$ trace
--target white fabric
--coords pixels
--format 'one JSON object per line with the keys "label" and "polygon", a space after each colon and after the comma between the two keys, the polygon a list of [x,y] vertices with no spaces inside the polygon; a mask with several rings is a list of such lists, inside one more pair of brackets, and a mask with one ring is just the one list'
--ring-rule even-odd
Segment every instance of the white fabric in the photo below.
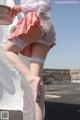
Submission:
{"label": "white fabric", "polygon": [[15,47],[20,48],[18,49],[23,50],[27,45],[27,43],[23,42],[24,41],[18,38],[14,39],[13,39]]}
{"label": "white fabric", "polygon": [[51,8],[50,0],[25,0],[23,3],[21,2],[22,11],[25,13],[26,13],[31,10],[37,11],[36,10],[41,7],[42,8],[43,8],[47,11],[49,11]]}
{"label": "white fabric", "polygon": [[[16,16],[12,24],[13,25],[7,25],[9,26],[4,25],[0,25],[0,46],[3,46],[7,43],[8,39],[8,35],[12,26],[16,25],[17,21],[17,17]],[[5,5],[12,6],[10,7],[14,6],[15,2],[14,4],[14,0],[0,0],[0,4]]]}
{"label": "white fabric", "polygon": [[32,56],[31,58],[31,62],[34,61],[32,62],[37,62],[43,64],[44,64],[45,58],[35,57],[37,56]]}
{"label": "white fabric", "polygon": [[0,109],[2,110],[6,109],[4,110],[21,110],[23,113],[23,120],[28,120],[29,117],[29,120],[35,120],[35,110],[34,101],[32,93],[32,90],[28,81],[24,79],[24,77],[23,76],[19,74],[19,72],[15,69],[13,67],[6,58],[3,54],[3,52],[1,52],[0,55]]}
{"label": "white fabric", "polygon": [[[25,80],[23,76],[19,74],[19,72],[15,69],[13,67],[7,60],[2,53],[1,48],[0,51],[0,109],[11,110],[21,110],[23,113],[23,120],[35,120],[35,109],[33,97],[32,92],[30,85],[27,80]],[[0,25],[0,47],[3,46],[5,46],[8,40],[8,35],[10,31],[10,29],[11,29],[16,25],[17,21],[17,16],[14,20],[12,25],[7,26],[3,25],[5,26]],[[14,0],[0,0],[0,4],[12,6],[14,5]]]}

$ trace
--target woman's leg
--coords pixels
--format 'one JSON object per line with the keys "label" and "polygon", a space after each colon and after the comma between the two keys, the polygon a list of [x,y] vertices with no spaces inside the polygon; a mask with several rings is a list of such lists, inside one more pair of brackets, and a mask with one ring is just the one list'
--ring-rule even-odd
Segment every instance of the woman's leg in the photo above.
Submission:
{"label": "woman's leg", "polygon": [[8,43],[4,49],[4,53],[5,55],[8,59],[13,65],[17,70],[19,70],[20,73],[24,75],[25,78],[31,82],[30,80],[33,80],[33,78],[38,79],[39,79],[39,78],[35,76],[31,73],[30,72],[26,65],[20,60],[17,54],[22,50],[12,42],[10,41],[8,41]]}
{"label": "woman's leg", "polygon": [[[5,55],[8,59],[14,66],[14,67],[20,71],[22,74],[23,72],[23,76],[24,75],[29,72],[29,71],[23,63],[22,63],[17,54],[20,52],[20,48],[17,47],[13,42],[9,41],[8,42],[4,48],[4,53]],[[25,70],[26,68],[26,72]]]}
{"label": "woman's leg", "polygon": [[[13,44],[13,43],[9,41],[5,48],[4,49],[5,56],[7,57],[9,61],[13,64],[15,68],[19,70],[27,79],[27,80],[32,81],[31,86],[34,92],[34,99],[36,99],[37,93],[36,89],[37,91],[38,89],[38,95],[39,93],[40,100],[37,100],[37,102],[35,102],[36,108],[36,120],[42,120],[43,118],[43,114],[44,98],[44,92],[43,87],[42,76],[43,64],[39,62],[37,62],[32,59],[32,61],[30,65],[30,70],[26,67],[18,57],[17,55],[20,51],[20,49]],[[44,45],[40,44],[36,44],[33,46],[32,55],[33,56],[39,57],[41,58],[45,58],[48,51],[48,48]]]}
{"label": "woman's leg", "polygon": [[36,44],[33,46],[32,55],[32,60],[30,65],[30,69],[31,73],[39,77],[40,77],[40,81],[38,81],[34,80],[32,84],[32,86],[34,93],[34,97],[36,97],[36,94],[38,96],[36,102],[35,100],[36,112],[36,120],[43,120],[44,108],[45,108],[44,105],[44,88],[43,84],[42,75],[43,69],[44,61],[49,50],[50,49],[46,46],[42,44]]}

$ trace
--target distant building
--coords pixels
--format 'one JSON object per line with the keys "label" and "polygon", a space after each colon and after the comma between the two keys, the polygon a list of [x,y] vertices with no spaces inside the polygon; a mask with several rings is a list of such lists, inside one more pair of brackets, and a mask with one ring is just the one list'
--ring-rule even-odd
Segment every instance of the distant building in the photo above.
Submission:
{"label": "distant building", "polygon": [[43,77],[44,81],[48,80],[52,81],[53,80],[62,80],[60,81],[65,80],[70,80],[68,81],[75,80],[80,80],[80,69],[75,69],[77,70],[73,69],[75,70],[71,69],[44,69],[43,72]]}

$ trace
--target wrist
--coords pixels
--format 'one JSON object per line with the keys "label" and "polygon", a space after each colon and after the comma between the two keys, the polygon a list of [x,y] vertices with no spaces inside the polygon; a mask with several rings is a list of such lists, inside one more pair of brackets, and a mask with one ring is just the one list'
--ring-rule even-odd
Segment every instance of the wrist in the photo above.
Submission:
{"label": "wrist", "polygon": [[14,8],[14,9],[16,13],[17,14],[21,12],[22,12],[21,6],[20,5],[16,5]]}
{"label": "wrist", "polygon": [[18,6],[18,13],[22,12],[21,6]]}

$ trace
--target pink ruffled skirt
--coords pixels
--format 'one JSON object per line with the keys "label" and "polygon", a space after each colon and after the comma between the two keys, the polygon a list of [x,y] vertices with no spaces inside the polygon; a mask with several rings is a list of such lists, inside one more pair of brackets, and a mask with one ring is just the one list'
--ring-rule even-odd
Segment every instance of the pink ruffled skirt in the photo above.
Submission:
{"label": "pink ruffled skirt", "polygon": [[[38,16],[37,17],[36,12],[28,12],[26,16],[25,16],[23,20],[19,21],[15,29],[10,33],[9,38],[10,41],[15,42],[16,46],[17,44],[21,44],[21,46],[23,42],[23,44],[22,48],[21,49],[20,47],[21,51],[20,53],[25,56],[31,57],[32,53],[32,49],[34,44],[37,43],[43,44],[49,46],[47,47],[51,48],[56,44],[55,41],[56,40],[55,35],[56,35],[55,32],[53,24],[50,19],[50,18],[44,15],[45,16],[43,17],[47,19],[44,19],[40,16]],[[18,38],[22,33],[23,35],[23,36],[28,33],[29,33],[29,32],[31,29],[32,28],[32,31],[33,29],[32,27],[34,26],[35,26],[35,29],[34,30],[37,29],[41,26],[41,30],[43,31],[42,35],[40,36],[36,42],[34,42],[27,46],[26,42],[24,45],[24,40],[21,39],[19,42],[19,39],[15,39]],[[31,37],[31,33],[30,36],[28,37]],[[33,36],[32,37],[33,39]]]}

